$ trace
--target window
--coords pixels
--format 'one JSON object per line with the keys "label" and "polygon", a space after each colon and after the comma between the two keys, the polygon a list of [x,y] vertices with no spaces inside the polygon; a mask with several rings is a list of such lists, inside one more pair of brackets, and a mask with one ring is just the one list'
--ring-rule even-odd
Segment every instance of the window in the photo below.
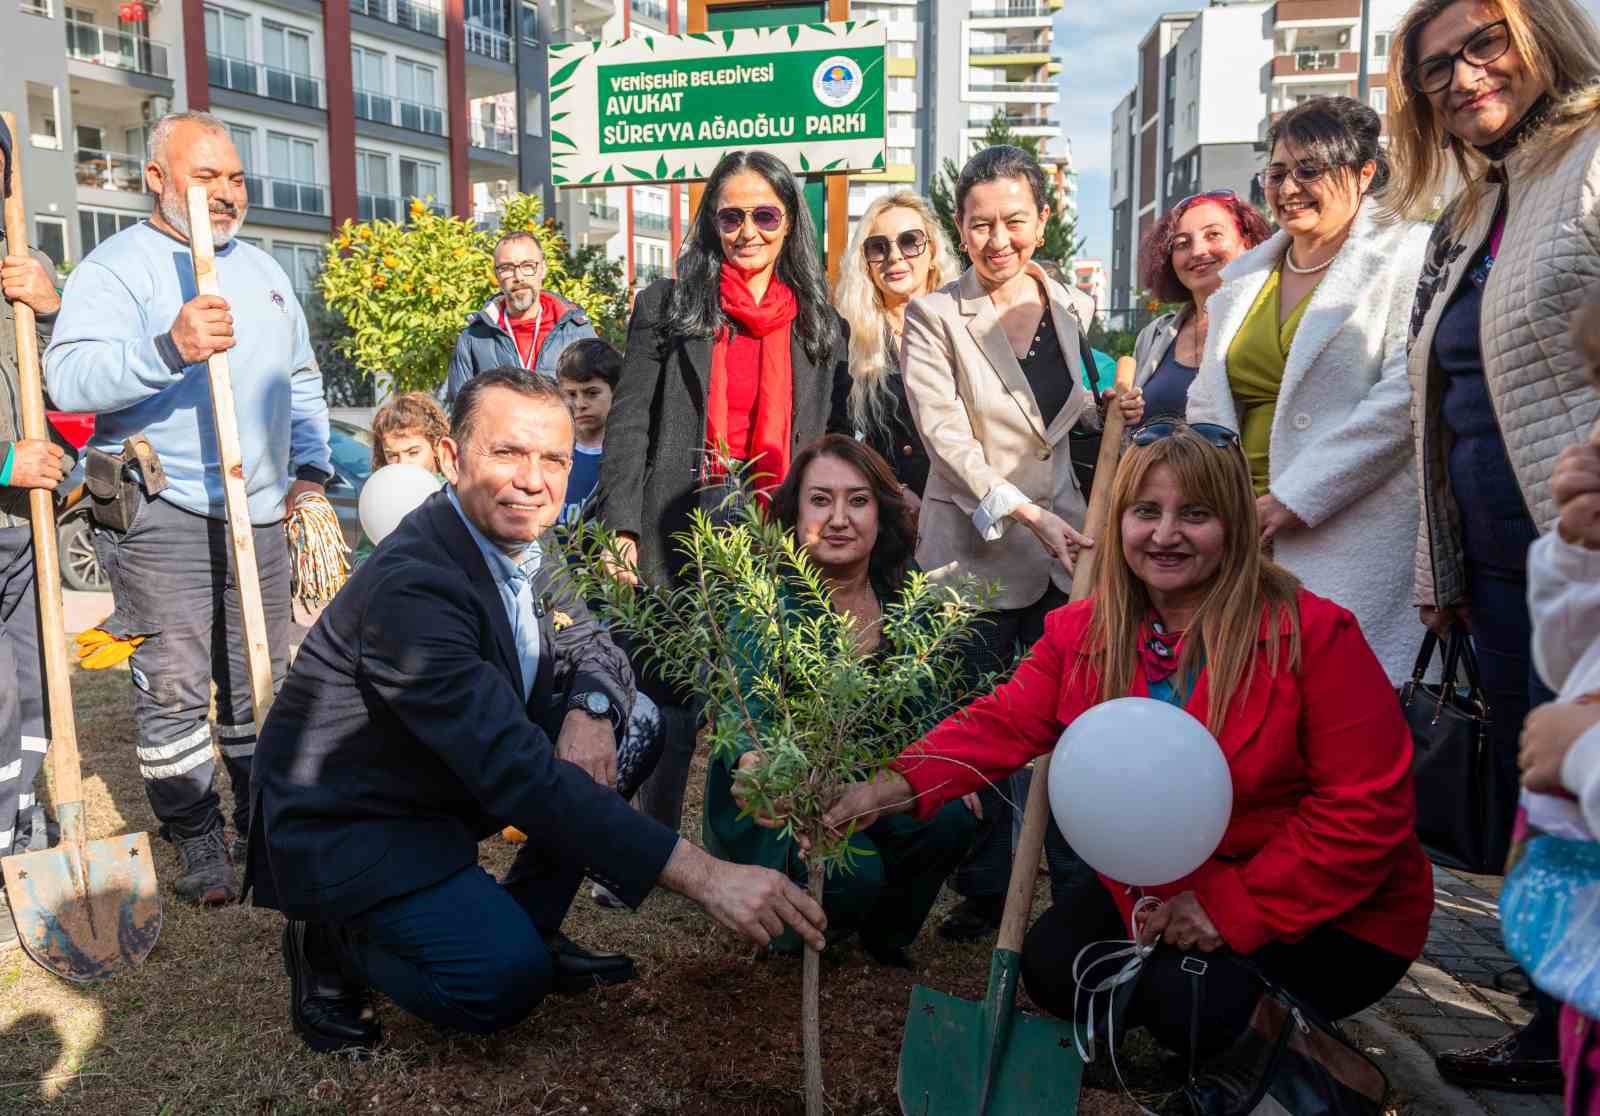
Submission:
{"label": "window", "polygon": [[82,254],[85,258],[100,243],[114,234],[132,226],[142,220],[142,215],[103,210],[80,206],[78,215]]}
{"label": "window", "polygon": [[207,5],[203,12],[207,55],[209,84],[249,93],[259,93],[254,66],[250,60],[248,19],[242,14]]}
{"label": "window", "polygon": [[404,59],[396,58],[396,89],[399,111],[399,124],[404,128],[444,135],[443,113],[438,109],[436,92],[437,72],[434,67]]}
{"label": "window", "polygon": [[354,112],[357,117],[386,124],[393,123],[393,102],[386,94],[386,85],[384,79],[384,54],[360,47],[352,47],[352,75],[354,90]]}
{"label": "window", "polygon": [[530,44],[536,44],[540,41],[539,28],[539,12],[537,4],[524,1],[520,6],[521,24],[521,33],[524,41]]}
{"label": "window", "polygon": [[894,58],[913,58],[915,43],[899,40],[888,42],[888,56]]}
{"label": "window", "polygon": [[312,140],[270,131],[267,135],[268,164],[272,171],[266,204],[276,209],[318,214],[326,213],[322,188],[317,182],[315,165],[316,145]]}
{"label": "window", "polygon": [[358,218],[363,221],[377,219],[396,220],[399,215],[395,198],[389,195],[388,156],[380,153],[358,150],[356,163],[358,200]]}
{"label": "window", "polygon": [[909,147],[888,147],[887,152],[887,161],[891,164],[906,166],[912,165],[914,161],[914,149]]}
{"label": "window", "polygon": [[1370,107],[1379,114],[1387,113],[1388,90],[1381,86],[1376,86],[1369,89],[1368,95]]}
{"label": "window", "polygon": [[266,96],[312,107],[321,106],[318,84],[312,76],[311,51],[311,38],[308,32],[263,21]]}
{"label": "window", "polygon": [[888,80],[888,91],[892,94],[915,94],[915,84],[913,78],[902,76],[891,76]]}
{"label": "window", "polygon": [[66,218],[47,216],[36,216],[34,223],[34,246],[47,255],[58,270],[67,258],[66,229]]}
{"label": "window", "polygon": [[315,293],[315,280],[320,267],[321,251],[315,247],[283,242],[274,242],[270,253],[290,278],[292,288],[299,299],[303,301],[310,299]]}
{"label": "window", "polygon": [[400,193],[404,199],[416,198],[440,200],[439,180],[440,176],[440,165],[435,163],[402,158],[399,161]]}
{"label": "window", "polygon": [[1390,32],[1375,33],[1372,39],[1371,58],[1387,58],[1389,51],[1389,47],[1391,36]]}
{"label": "window", "polygon": [[914,126],[914,114],[905,112],[889,112],[887,123],[890,131],[910,131]]}
{"label": "window", "polygon": [[30,143],[36,147],[60,150],[62,144],[58,107],[58,95],[55,86],[30,81],[25,83],[27,121]]}

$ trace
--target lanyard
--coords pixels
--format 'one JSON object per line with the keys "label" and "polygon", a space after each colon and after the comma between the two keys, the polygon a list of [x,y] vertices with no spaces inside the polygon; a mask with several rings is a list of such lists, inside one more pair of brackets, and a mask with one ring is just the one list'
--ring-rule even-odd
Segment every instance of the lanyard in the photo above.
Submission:
{"label": "lanyard", "polygon": [[536,294],[535,303],[536,313],[533,334],[528,356],[524,359],[511,326],[509,317],[506,311],[504,295],[499,305],[499,322],[501,329],[511,337],[519,365],[526,371],[533,371],[533,364],[537,354],[539,328],[542,323],[542,302]]}

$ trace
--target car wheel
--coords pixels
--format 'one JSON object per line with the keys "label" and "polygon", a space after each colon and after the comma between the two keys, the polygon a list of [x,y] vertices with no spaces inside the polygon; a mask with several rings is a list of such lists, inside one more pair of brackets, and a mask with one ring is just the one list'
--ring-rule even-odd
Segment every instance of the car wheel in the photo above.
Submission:
{"label": "car wheel", "polygon": [[109,584],[94,547],[90,524],[86,515],[77,515],[63,522],[59,528],[59,541],[61,576],[65,588],[82,591],[103,591],[109,589]]}

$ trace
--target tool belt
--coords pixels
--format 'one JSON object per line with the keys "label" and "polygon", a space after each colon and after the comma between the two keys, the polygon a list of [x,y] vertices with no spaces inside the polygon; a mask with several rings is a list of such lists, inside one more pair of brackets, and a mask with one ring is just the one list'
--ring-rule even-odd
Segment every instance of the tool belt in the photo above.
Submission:
{"label": "tool belt", "polygon": [[108,530],[125,533],[131,526],[143,498],[153,498],[169,485],[159,458],[145,435],[135,435],[125,439],[121,454],[110,454],[92,447],[87,449],[85,461],[85,485],[91,503],[89,514],[96,525]]}

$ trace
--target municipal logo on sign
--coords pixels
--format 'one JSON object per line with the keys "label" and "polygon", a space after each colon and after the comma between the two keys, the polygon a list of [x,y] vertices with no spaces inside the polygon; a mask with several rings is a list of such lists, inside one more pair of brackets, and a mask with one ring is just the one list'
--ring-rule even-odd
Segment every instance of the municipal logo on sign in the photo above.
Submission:
{"label": "municipal logo on sign", "polygon": [[860,94],[862,87],[862,73],[858,64],[847,56],[834,56],[824,60],[818,67],[813,77],[813,89],[818,100],[829,107],[840,108],[852,103]]}

